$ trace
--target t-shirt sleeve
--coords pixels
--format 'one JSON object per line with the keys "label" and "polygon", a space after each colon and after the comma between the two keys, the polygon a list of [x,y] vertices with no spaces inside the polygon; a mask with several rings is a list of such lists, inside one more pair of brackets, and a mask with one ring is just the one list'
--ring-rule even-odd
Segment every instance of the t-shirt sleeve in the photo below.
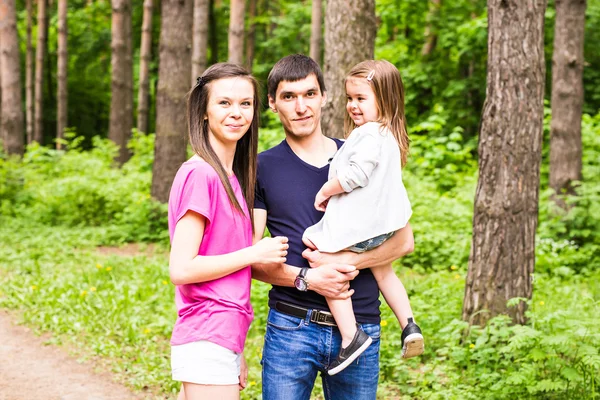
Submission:
{"label": "t-shirt sleeve", "polygon": [[350,192],[358,187],[364,187],[368,185],[370,177],[373,171],[377,167],[381,151],[381,146],[382,142],[379,130],[379,125],[375,124],[366,124],[361,130],[357,138],[353,142],[352,146],[349,150],[348,161],[348,165],[336,172],[341,185],[345,192]]}
{"label": "t-shirt sleeve", "polygon": [[207,170],[203,168],[194,168],[187,175],[182,185],[182,190],[179,203],[176,222],[178,221],[189,211],[195,212],[207,218],[209,222],[212,222],[213,216],[213,211],[211,199],[213,191],[212,179]]}
{"label": "t-shirt sleeve", "polygon": [[[254,208],[267,210],[264,188],[262,184],[261,175],[261,169],[259,164],[257,171],[257,177],[256,182],[255,189]],[[260,164],[260,159],[259,162]]]}

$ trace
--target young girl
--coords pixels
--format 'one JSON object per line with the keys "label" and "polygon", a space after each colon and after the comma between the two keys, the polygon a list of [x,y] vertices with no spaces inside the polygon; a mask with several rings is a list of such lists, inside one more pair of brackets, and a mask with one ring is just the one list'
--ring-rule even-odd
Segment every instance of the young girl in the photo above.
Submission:
{"label": "young girl", "polygon": [[[405,188],[402,181],[401,168],[406,162],[409,144],[404,113],[404,97],[402,81],[398,70],[390,62],[368,60],[353,66],[346,79],[347,105],[346,129],[347,140],[331,161],[328,181],[315,196],[315,209],[326,212],[321,221],[305,231],[303,239],[307,246],[323,252],[337,252],[343,250],[363,252],[379,246],[407,224],[412,212]],[[403,327],[402,338],[402,358],[408,358],[423,354],[423,337],[419,328],[413,321],[411,307],[404,287],[390,265],[371,269],[384,297]],[[357,327],[351,300],[326,299],[342,336],[342,350],[328,370],[329,375],[337,374],[352,363],[371,344],[371,338]]]}
{"label": "young girl", "polygon": [[257,83],[243,68],[230,64],[216,64],[207,69],[190,93],[188,103],[189,139],[195,155],[181,166],[174,179],[169,200],[168,217],[171,246],[169,270],[171,279],[176,286],[176,303],[178,314],[171,338],[172,379],[184,382],[179,398],[188,400],[212,398],[227,399],[239,399],[239,391],[246,386],[247,370],[242,353],[247,333],[253,314],[250,302],[251,264],[280,264],[286,261],[287,237],[265,238],[252,246],[252,216],[247,205],[253,203],[256,173],[258,124]]}

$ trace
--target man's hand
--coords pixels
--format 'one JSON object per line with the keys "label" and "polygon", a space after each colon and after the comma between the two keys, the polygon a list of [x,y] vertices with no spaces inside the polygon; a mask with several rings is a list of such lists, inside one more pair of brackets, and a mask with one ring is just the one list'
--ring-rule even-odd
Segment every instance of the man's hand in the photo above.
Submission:
{"label": "man's hand", "polygon": [[312,268],[307,271],[306,279],[309,285],[309,289],[312,290],[325,297],[335,299],[347,299],[351,297],[354,292],[349,286],[349,282],[357,276],[359,272],[354,266],[342,264],[326,264],[316,268]]}
{"label": "man's hand", "polygon": [[336,253],[322,253],[319,251],[308,248],[302,252],[302,256],[308,261],[311,268],[317,268],[327,264],[345,264],[354,265],[355,261],[354,257],[357,254],[349,251],[343,251]]}

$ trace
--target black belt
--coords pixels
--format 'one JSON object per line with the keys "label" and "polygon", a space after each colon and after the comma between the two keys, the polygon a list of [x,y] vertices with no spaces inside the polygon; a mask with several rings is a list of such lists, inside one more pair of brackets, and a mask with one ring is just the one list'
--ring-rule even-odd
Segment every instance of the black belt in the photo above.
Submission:
{"label": "black belt", "polygon": [[275,304],[275,309],[285,314],[305,319],[307,315],[310,311],[310,321],[317,324],[321,325],[330,326],[337,326],[337,325],[333,316],[330,312],[313,309],[311,310],[286,303],[277,301]]}

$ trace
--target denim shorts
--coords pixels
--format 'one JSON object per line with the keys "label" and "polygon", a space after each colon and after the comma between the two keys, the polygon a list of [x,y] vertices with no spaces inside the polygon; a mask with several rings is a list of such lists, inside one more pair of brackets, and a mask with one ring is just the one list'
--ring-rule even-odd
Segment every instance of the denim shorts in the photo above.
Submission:
{"label": "denim shorts", "polygon": [[394,235],[395,231],[394,232],[386,233],[356,244],[346,249],[358,253],[362,253],[366,251],[374,249],[382,244]]}

